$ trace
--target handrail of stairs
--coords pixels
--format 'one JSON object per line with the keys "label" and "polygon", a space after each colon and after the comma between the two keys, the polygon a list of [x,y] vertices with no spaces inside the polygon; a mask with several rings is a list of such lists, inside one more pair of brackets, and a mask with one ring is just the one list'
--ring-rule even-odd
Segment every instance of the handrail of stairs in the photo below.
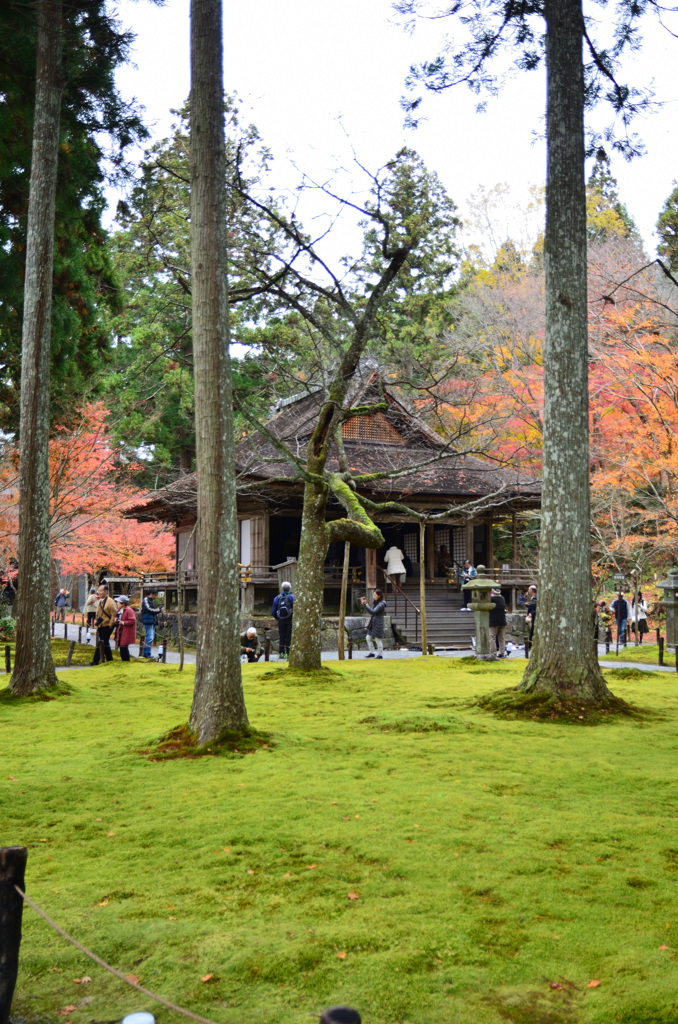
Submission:
{"label": "handrail of stairs", "polygon": [[377,569],[382,573],[387,583],[390,583],[396,596],[395,612],[397,613],[397,595],[399,592],[406,601],[405,610],[405,627],[407,630],[407,607],[408,603],[414,609],[415,615],[415,643],[417,643],[419,638],[419,624],[421,613],[420,609],[416,606],[400,587],[381,566],[377,565]]}

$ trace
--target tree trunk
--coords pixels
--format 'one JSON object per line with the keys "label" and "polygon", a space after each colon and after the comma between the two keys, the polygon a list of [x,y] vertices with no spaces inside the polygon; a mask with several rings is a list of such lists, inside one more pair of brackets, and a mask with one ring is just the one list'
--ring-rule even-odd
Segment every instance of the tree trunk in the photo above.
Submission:
{"label": "tree trunk", "polygon": [[544,356],[544,416],[542,522],[540,544],[540,574],[535,635],[530,660],[520,687],[525,692],[545,691],[561,698],[592,701],[611,697],[600,671],[593,639],[589,498],[589,464],[586,206],[584,170],[584,81],[582,55],[583,17],[581,0],[545,0],[548,83],[547,116],[548,170],[547,175],[547,216],[545,242],[546,299],[546,332]]}
{"label": "tree trunk", "polygon": [[53,686],[57,681],[51,651],[49,632],[50,596],[50,506],[48,458],[50,353],[55,209],[62,82],[62,0],[41,0],[38,11],[35,106],[29,199],[22,341],[21,397],[20,402],[19,557],[15,669],[9,685],[15,694],[25,695]]}
{"label": "tree trunk", "polygon": [[337,640],[338,648],[338,660],[344,660],[345,648],[345,622],[350,556],[350,542],[346,541],[344,547],[344,558],[342,572],[340,603]]}
{"label": "tree trunk", "polygon": [[240,729],[248,724],[242,688],[239,637],[239,585],[237,569],[237,533],[231,372],[229,354],[228,291],[226,273],[226,213],[221,0],[191,0],[191,259],[198,502],[197,559],[200,575],[197,617],[197,664],[190,726],[201,745],[215,738],[225,729]]}
{"label": "tree trunk", "polygon": [[321,666],[321,637],[324,594],[324,562],[328,544],[325,526],[325,519],[328,490],[327,484],[307,481],[305,485],[299,557],[295,586],[293,633],[289,661],[290,667],[303,670],[318,670]]}
{"label": "tree trunk", "polygon": [[426,583],[425,574],[425,543],[426,525],[424,521],[420,521],[420,615],[422,655],[426,656],[428,652],[425,585]]}

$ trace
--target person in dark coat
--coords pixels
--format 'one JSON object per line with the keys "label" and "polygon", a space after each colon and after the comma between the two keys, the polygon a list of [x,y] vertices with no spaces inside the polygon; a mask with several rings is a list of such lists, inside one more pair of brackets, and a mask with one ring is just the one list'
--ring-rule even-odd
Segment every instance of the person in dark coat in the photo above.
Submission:
{"label": "person in dark coat", "polygon": [[141,620],[145,630],[145,638],[141,656],[145,658],[152,658],[152,646],[155,636],[155,628],[157,618],[161,612],[161,608],[155,606],[154,599],[157,595],[157,590],[153,589],[149,589],[146,596],[143,598],[141,608]]}
{"label": "person in dark coat", "polygon": [[290,582],[282,582],[281,587],[281,593],[274,598],[272,608],[272,615],[278,624],[279,638],[279,656],[282,661],[288,659],[291,640],[294,597]]}
{"label": "person in dark coat", "polygon": [[65,614],[67,606],[68,592],[66,589],[61,589],[57,594],[54,603],[56,607],[56,614],[55,621],[60,622],[65,622]]}
{"label": "person in dark coat", "polygon": [[370,619],[368,623],[366,639],[369,652],[367,658],[383,659],[383,653],[384,617],[386,606],[382,589],[374,589],[373,594],[373,606],[368,605],[365,597],[361,597],[361,603],[370,614]]}
{"label": "person in dark coat", "polygon": [[129,646],[136,642],[136,616],[134,611],[129,605],[129,598],[125,595],[120,595],[114,599],[119,606],[118,618],[116,629],[116,642],[122,662],[130,662]]}
{"label": "person in dark coat", "polygon": [[248,662],[257,662],[265,652],[259,640],[256,628],[252,626],[240,634],[241,654],[246,655]]}
{"label": "person in dark coat", "polygon": [[503,659],[506,655],[505,632],[507,623],[506,614],[506,605],[505,600],[499,590],[491,590],[491,600],[495,607],[489,612],[489,629],[491,641],[491,651],[498,650],[498,657]]}
{"label": "person in dark coat", "polygon": [[627,640],[626,632],[629,615],[629,605],[624,593],[620,591],[618,595],[610,605],[611,612],[613,611],[617,625],[617,643],[626,646]]}
{"label": "person in dark coat", "polygon": [[529,624],[529,644],[532,645],[536,619],[537,609],[537,586],[531,585],[528,590],[527,620]]}

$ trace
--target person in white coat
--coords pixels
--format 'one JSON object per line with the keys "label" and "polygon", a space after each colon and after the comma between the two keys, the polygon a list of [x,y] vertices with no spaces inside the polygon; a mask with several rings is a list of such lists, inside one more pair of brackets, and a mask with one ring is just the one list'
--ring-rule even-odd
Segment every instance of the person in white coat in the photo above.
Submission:
{"label": "person in white coat", "polygon": [[406,579],[406,570],[403,561],[403,553],[399,547],[392,545],[386,552],[384,556],[384,560],[386,571],[390,578],[400,585],[404,583]]}

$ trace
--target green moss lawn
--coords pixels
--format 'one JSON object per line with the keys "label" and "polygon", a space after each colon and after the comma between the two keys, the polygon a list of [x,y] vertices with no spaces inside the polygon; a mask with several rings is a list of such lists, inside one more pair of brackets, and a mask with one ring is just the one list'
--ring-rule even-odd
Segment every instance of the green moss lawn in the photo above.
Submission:
{"label": "green moss lawn", "polygon": [[[637,646],[630,644],[625,648],[621,647],[617,656],[615,646],[611,645],[610,654],[601,657],[603,661],[618,662],[633,662],[651,664],[658,664],[658,644],[643,643]],[[675,655],[672,648],[664,648],[664,665],[675,666]]]}
{"label": "green moss lawn", "polygon": [[[472,697],[518,681],[523,664],[475,665],[450,658],[334,664],[322,676],[300,677],[281,666],[243,666],[251,724],[272,734],[271,745],[251,754],[153,762],[143,753],[159,736],[188,717],[193,672],[150,663],[61,673],[74,691],[53,701],[0,699],[2,762],[0,821],[3,844],[29,846],[27,885],[31,897],[83,943],[151,989],[223,1024],[307,1022],[326,1006],[345,1001],[358,1007],[366,1024],[502,1024],[676,1024],[678,1012],[678,684],[672,675],[607,672],[617,695],[657,712],[654,717],[591,726],[499,720],[472,707]],[[147,1007],[164,1023],[181,1019],[124,986],[58,937],[27,907],[14,1013],[28,1021],[106,1022]]]}

